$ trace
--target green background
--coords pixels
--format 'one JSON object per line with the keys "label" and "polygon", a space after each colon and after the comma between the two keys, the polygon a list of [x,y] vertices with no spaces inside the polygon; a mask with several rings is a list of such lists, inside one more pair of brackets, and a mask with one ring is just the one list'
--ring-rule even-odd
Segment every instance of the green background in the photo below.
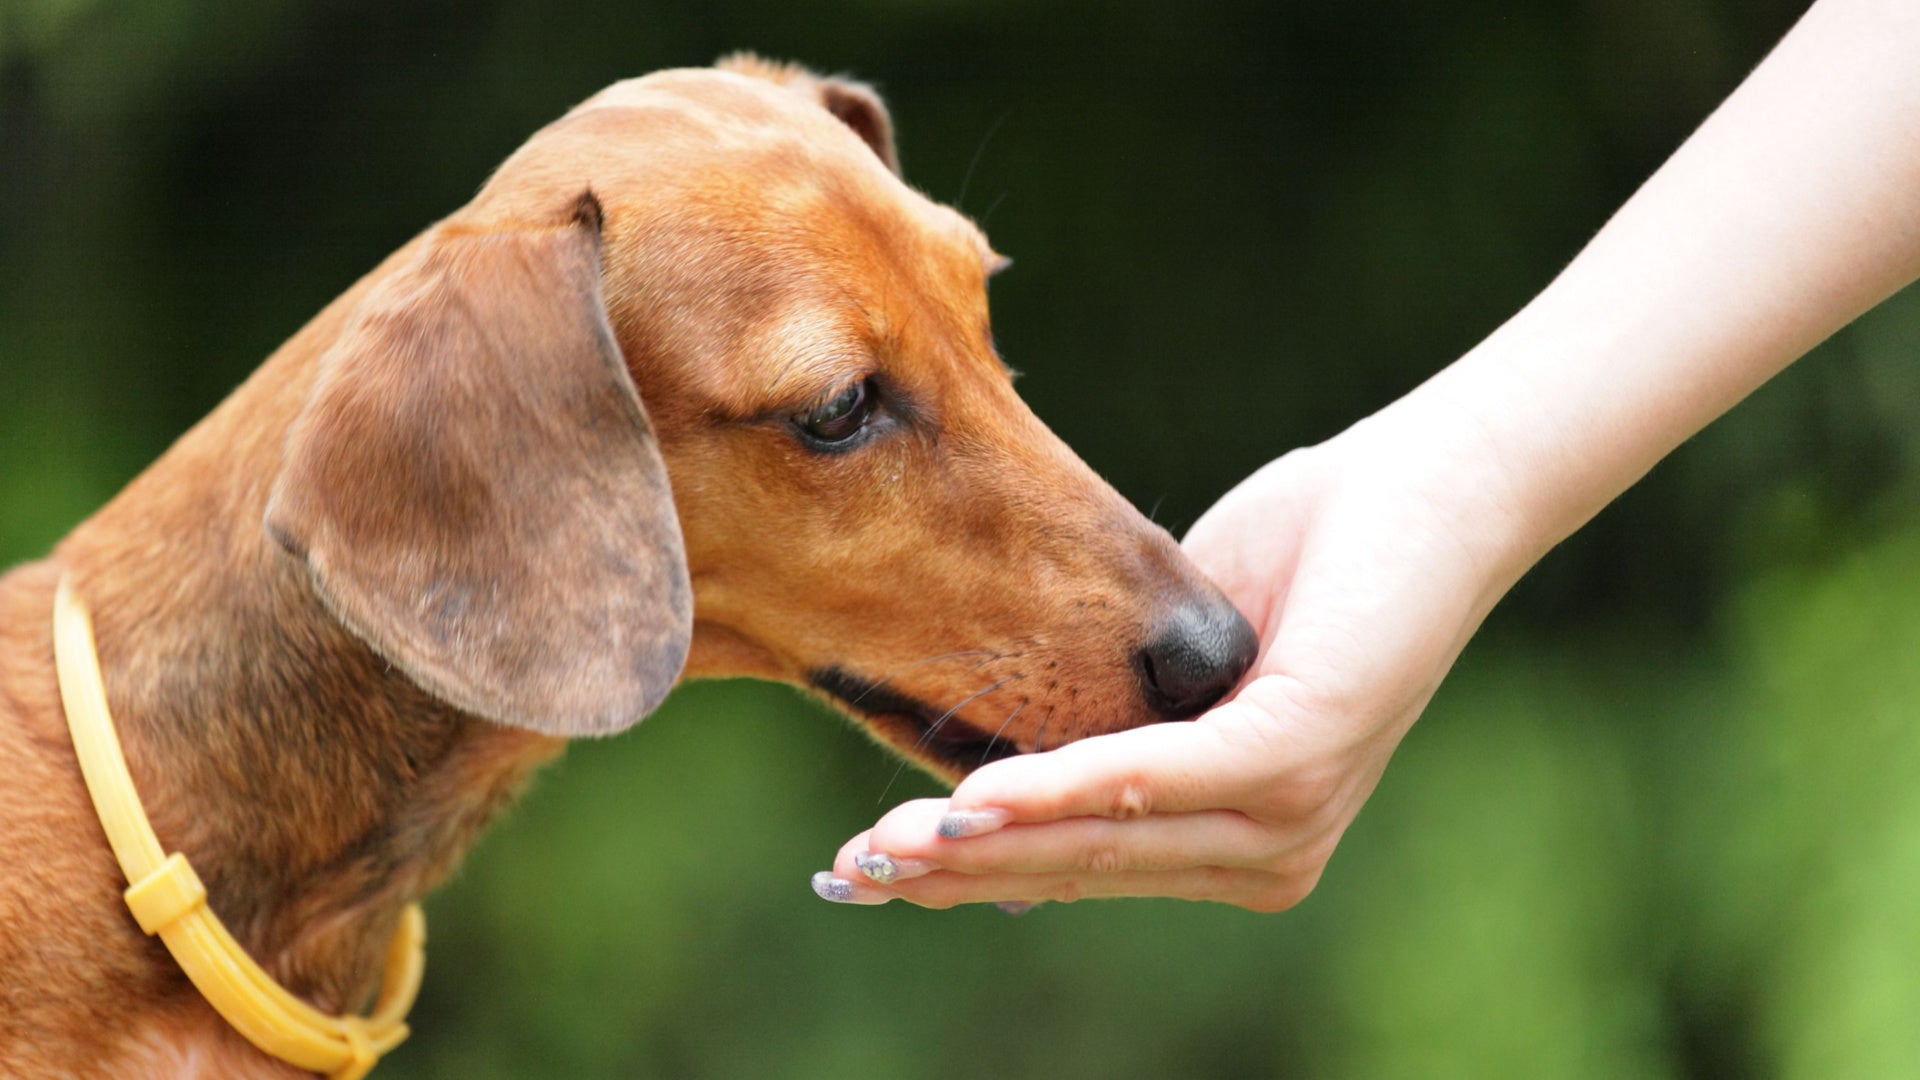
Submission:
{"label": "green background", "polygon": [[[1496,613],[1401,751],[1311,899],[1278,917],[1167,902],[1094,902],[1009,918],[994,910],[847,909],[818,902],[805,880],[890,801],[930,791],[832,715],[778,686],[691,685],[629,736],[572,749],[429,906],[434,945],[414,1037],[380,1073],[401,1077],[1888,1077],[1920,1074],[1920,302],[1910,290],[1848,330],[1686,447],[1537,569]],[[1298,3],[728,2],[475,3],[14,0],[0,9],[0,563],[34,558],[168,445],[306,318],[408,236],[458,205],[530,131],[611,80],[747,47],[876,81],[892,105],[909,180],[974,215],[1019,266],[994,282],[996,335],[1034,409],[1126,494],[1177,532],[1243,474],[1290,447],[1322,440],[1406,390],[1521,306],[1788,28],[1800,5],[1776,0]]]}

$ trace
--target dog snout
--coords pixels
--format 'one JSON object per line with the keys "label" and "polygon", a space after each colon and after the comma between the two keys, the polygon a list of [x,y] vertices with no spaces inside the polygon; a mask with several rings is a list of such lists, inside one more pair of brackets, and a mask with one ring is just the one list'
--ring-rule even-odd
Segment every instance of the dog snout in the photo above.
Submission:
{"label": "dog snout", "polygon": [[1225,597],[1216,596],[1186,600],[1153,622],[1147,643],[1134,656],[1142,697],[1153,712],[1168,721],[1189,719],[1216,703],[1236,685],[1257,658],[1258,636],[1243,615]]}

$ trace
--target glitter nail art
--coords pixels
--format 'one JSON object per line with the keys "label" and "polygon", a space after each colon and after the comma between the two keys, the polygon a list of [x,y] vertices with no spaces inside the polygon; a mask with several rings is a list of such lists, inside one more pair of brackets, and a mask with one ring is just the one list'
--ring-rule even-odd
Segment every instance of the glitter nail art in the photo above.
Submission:
{"label": "glitter nail art", "polygon": [[830,871],[821,871],[812,876],[811,885],[814,892],[822,899],[838,903],[851,902],[854,888],[852,882],[837,877]]}

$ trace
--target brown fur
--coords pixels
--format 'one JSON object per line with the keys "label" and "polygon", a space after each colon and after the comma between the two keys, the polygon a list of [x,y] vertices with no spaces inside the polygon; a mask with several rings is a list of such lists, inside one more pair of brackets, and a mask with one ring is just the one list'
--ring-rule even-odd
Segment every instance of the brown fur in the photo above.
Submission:
{"label": "brown fur", "polygon": [[[400,910],[445,877],[479,830],[571,735],[617,731],[644,716],[677,677],[746,674],[801,683],[832,668],[942,708],[965,701],[952,723],[1023,750],[1149,721],[1131,659],[1154,612],[1212,587],[1023,407],[989,341],[984,278],[997,259],[973,224],[901,183],[884,108],[867,88],[748,58],[616,84],[532,137],[467,205],[393,255],[290,339],[234,394],[44,560],[0,580],[0,1076],[289,1075],[225,1028],[120,903],[121,881],[81,783],[57,698],[49,625],[54,587],[64,572],[93,612],[110,699],[133,773],[162,842],[193,859],[222,918],[273,975],[327,1011],[361,1006]],[[824,455],[802,445],[789,419],[867,374],[884,380],[887,429],[857,451]],[[863,717],[881,738],[947,777],[970,766],[900,714]]]}

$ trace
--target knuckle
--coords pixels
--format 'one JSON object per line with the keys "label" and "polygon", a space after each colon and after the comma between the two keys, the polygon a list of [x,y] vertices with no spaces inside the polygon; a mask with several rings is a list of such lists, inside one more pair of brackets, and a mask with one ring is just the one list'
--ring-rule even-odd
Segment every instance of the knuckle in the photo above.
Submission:
{"label": "knuckle", "polygon": [[1120,784],[1110,802],[1109,816],[1118,820],[1132,820],[1146,816],[1151,810],[1151,799],[1146,785],[1135,777]]}
{"label": "knuckle", "polygon": [[1113,874],[1123,869],[1125,861],[1119,848],[1108,844],[1101,844],[1093,847],[1084,852],[1080,860],[1081,868],[1092,874]]}

